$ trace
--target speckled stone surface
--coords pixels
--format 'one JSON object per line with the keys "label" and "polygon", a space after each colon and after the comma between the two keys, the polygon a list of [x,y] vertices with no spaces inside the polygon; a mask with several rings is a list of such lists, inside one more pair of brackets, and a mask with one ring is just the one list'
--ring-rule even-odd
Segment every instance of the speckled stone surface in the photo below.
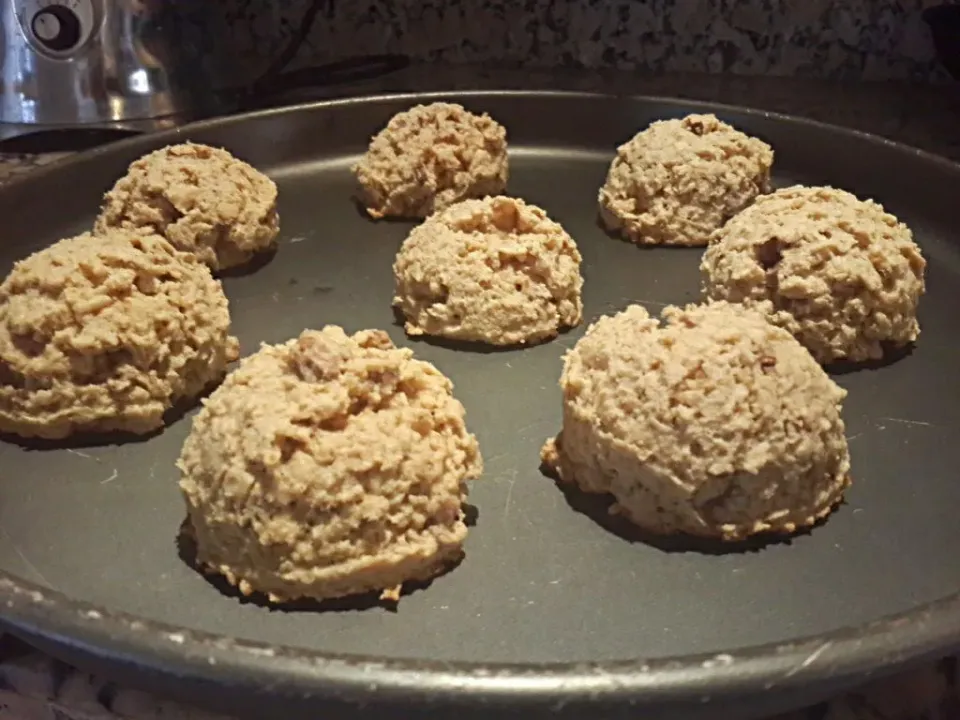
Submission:
{"label": "speckled stone surface", "polygon": [[[798,78],[736,77],[686,73],[654,77],[614,71],[581,71],[515,70],[427,65],[412,68],[386,77],[318,92],[317,97],[429,90],[533,88],[674,96],[740,105],[804,116],[878,134],[960,161],[960,87],[911,85],[893,82],[855,83]],[[11,637],[0,635],[0,720],[228,720],[202,711],[114,684],[109,678],[93,677],[30,648]],[[960,676],[958,658],[952,656],[870,684],[827,703],[776,718],[780,720],[960,720]],[[64,153],[0,156],[0,184],[61,159]]]}
{"label": "speckled stone surface", "polygon": [[425,0],[348,2],[344,0],[220,0],[217,23],[232,30],[221,42],[229,44],[229,57],[244,59],[232,65],[237,83],[261,70],[295,34],[306,11],[313,5],[320,11],[294,64],[302,66],[357,55],[386,52],[407,54],[418,59],[458,63],[505,62],[531,67],[578,66],[592,68],[638,69],[659,72],[695,72],[755,74],[854,79],[902,79],[945,81],[947,76],[935,59],[930,33],[921,16],[922,10],[944,0]]}

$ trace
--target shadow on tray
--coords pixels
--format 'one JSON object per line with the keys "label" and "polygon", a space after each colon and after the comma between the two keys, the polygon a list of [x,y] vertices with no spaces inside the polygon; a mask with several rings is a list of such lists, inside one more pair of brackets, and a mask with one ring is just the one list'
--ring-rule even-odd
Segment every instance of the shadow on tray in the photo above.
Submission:
{"label": "shadow on tray", "polygon": [[220,278],[234,278],[247,276],[255,273],[270,264],[277,254],[277,247],[274,247],[269,250],[256,254],[248,261],[240,265],[226,268],[215,272],[215,277]]}
{"label": "shadow on tray", "polygon": [[912,355],[915,347],[914,342],[903,346],[884,346],[882,359],[859,362],[838,361],[824,366],[825,370],[831,375],[843,375],[870,370],[878,370],[894,364]]}
{"label": "shadow on tray", "polygon": [[402,217],[394,216],[374,217],[369,214],[366,207],[360,198],[356,196],[352,196],[351,201],[356,211],[361,218],[368,222],[382,224],[407,226],[412,228],[423,221],[413,217]]}
{"label": "shadow on tray", "polygon": [[608,532],[630,543],[641,543],[669,553],[684,553],[689,552],[715,556],[748,552],[758,552],[768,547],[781,545],[789,546],[795,538],[808,534],[824,522],[825,518],[814,525],[791,536],[775,534],[763,534],[741,541],[725,541],[677,535],[660,535],[642,530],[619,514],[610,514],[614,499],[609,495],[587,493],[570,483],[563,482],[550,466],[541,463],[540,472],[553,481],[572,510],[588,517]]}
{"label": "shadow on tray", "polygon": [[[396,613],[399,600],[385,599],[377,591],[347,597],[321,601],[311,600],[302,600],[280,603],[271,602],[266,595],[259,593],[245,595],[220,575],[209,573],[199,566],[196,559],[197,549],[191,526],[186,517],[181,524],[176,540],[178,555],[185,564],[200,575],[213,587],[223,595],[236,600],[243,605],[251,605],[272,611],[285,613],[320,612],[347,612],[367,610],[378,607]],[[404,582],[400,596],[400,600],[427,588],[437,579],[456,569],[465,557],[463,553],[454,559],[439,573],[428,580]],[[476,524],[478,509],[467,503],[464,507],[465,523],[471,527]]]}

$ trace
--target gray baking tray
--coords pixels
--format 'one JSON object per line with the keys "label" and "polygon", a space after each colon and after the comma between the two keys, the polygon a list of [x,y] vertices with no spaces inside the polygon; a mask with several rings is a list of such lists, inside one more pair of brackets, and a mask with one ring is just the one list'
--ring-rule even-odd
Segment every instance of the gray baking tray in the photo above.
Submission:
{"label": "gray baking tray", "polygon": [[[250,718],[357,718],[368,712],[403,718],[429,711],[467,717],[748,718],[815,701],[859,681],[953,649],[960,638],[960,521],[960,373],[960,244],[957,239],[960,169],[947,161],[868,135],[768,113],[670,100],[534,91],[376,97],[285,108],[208,122],[105,146],[0,189],[1,271],[34,250],[90,227],[102,194],[138,155],[186,139],[223,146],[272,175],[279,185],[282,232],[279,253],[254,273],[224,279],[243,353],[331,322],[356,330],[379,327],[451,376],[486,459],[486,472],[470,494],[476,516],[461,567],[405,597],[397,609],[354,602],[276,609],[238,597],[196,572],[176,538],[184,513],[174,464],[193,411],[150,440],[76,447],[0,444],[0,610],[4,626],[49,652],[118,680]],[[411,224],[368,221],[352,202],[351,163],[390,116],[417,102],[450,99],[492,115],[508,128],[511,153],[510,192],[543,207],[574,236],[582,252],[587,320],[639,302],[651,309],[697,300],[699,249],[641,249],[606,236],[596,224],[596,194],[616,146],[652,120],[709,110],[776,148],[775,184],[831,184],[878,200],[912,226],[929,263],[928,292],[921,304],[922,335],[916,348],[891,364],[838,371],[835,378],[850,392],[845,408],[855,480],[845,503],[824,525],[789,541],[718,547],[642,537],[608,519],[604,500],[563,492],[539,470],[539,446],[559,429],[561,355],[583,334],[584,326],[538,348],[485,353],[407,339],[391,311],[393,257]]]}

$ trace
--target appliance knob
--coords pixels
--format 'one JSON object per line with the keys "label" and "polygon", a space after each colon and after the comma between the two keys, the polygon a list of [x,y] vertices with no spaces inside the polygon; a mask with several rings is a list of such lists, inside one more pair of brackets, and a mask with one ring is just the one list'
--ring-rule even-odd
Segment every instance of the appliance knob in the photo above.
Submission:
{"label": "appliance knob", "polygon": [[31,30],[35,38],[42,46],[51,51],[60,52],[68,51],[78,45],[82,36],[82,27],[81,20],[75,12],[69,8],[61,5],[51,5],[41,10],[34,15],[30,24]]}

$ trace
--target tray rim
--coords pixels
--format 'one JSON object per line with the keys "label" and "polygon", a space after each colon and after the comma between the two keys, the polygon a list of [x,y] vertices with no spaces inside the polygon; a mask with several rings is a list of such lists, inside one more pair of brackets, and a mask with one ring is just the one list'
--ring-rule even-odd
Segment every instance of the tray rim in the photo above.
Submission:
{"label": "tray rim", "polygon": [[[910,610],[816,636],[740,648],[723,653],[599,662],[503,663],[422,660],[333,653],[269,644],[184,628],[105,608],[29,582],[0,569],[0,628],[55,654],[117,669],[127,666],[182,682],[183,678],[220,685],[259,685],[276,694],[369,706],[372,701],[406,707],[454,708],[481,705],[488,710],[549,708],[556,715],[587,700],[594,711],[627,705],[634,711],[697,699],[704,704],[767,692],[799,692],[814,684],[830,684],[842,688],[860,680],[945,655],[960,647],[960,591]],[[129,137],[81,152],[2,183],[0,193],[27,189],[66,168],[139,146],[183,142],[192,133],[282,115],[353,105],[397,102],[464,101],[489,97],[531,97],[659,103],[683,106],[693,112],[729,112],[803,126],[883,146],[954,174],[960,184],[960,162],[872,133],[804,117],[733,104],[660,95],[559,90],[459,89],[355,95],[288,105],[203,120],[169,130]]]}

